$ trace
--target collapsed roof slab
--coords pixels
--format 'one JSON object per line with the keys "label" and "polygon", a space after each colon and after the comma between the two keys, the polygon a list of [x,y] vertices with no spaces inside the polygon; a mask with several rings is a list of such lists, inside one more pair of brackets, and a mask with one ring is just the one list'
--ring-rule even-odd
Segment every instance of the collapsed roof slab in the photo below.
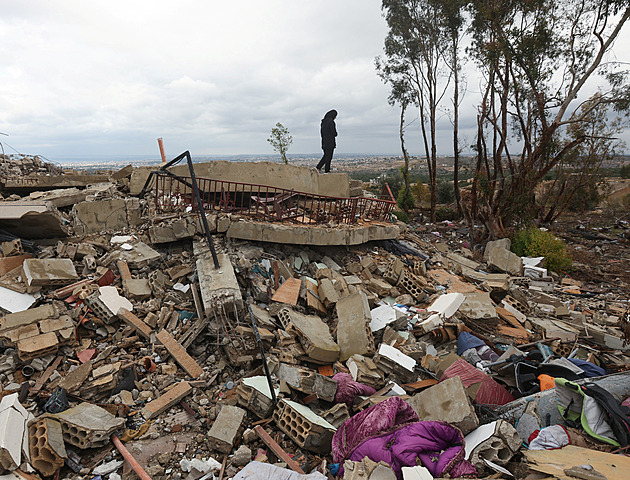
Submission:
{"label": "collapsed roof slab", "polygon": [[38,175],[9,177],[4,180],[3,190],[9,193],[25,194],[41,190],[75,187],[85,187],[89,185],[109,181],[109,175],[75,174],[67,174],[63,175]]}
{"label": "collapsed roof slab", "polygon": [[244,240],[299,245],[359,245],[367,242],[399,238],[400,228],[394,224],[372,222],[371,224],[357,225],[338,225],[334,227],[313,226],[290,224],[271,223],[249,220],[241,218],[235,219],[233,217],[227,230],[227,237]]}
{"label": "collapsed roof slab", "polygon": [[70,227],[65,224],[63,219],[59,213],[53,206],[43,202],[26,202],[17,201],[13,202],[0,202],[0,228],[9,232],[21,238],[30,239],[53,238],[68,237],[72,231]]}
{"label": "collapsed roof slab", "polygon": [[[350,197],[350,184],[348,175],[344,173],[331,173],[324,175],[314,172],[311,168],[270,162],[246,162],[215,161],[194,164],[196,178],[210,178],[214,180],[228,182],[246,183],[293,190],[309,194],[339,197]],[[155,167],[140,167],[134,169],[130,183],[130,192],[133,196],[139,194],[151,172],[158,169]],[[187,165],[180,165],[168,168],[168,171],[183,177],[188,177],[190,173]]]}

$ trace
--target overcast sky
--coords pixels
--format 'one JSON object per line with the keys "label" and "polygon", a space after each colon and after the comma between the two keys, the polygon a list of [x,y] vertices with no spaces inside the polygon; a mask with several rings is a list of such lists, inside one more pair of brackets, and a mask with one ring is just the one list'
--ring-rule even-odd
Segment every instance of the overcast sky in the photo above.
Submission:
{"label": "overcast sky", "polygon": [[[388,87],[375,75],[374,58],[381,54],[387,29],[378,0],[242,0],[236,1],[0,0],[0,133],[7,153],[13,153],[7,144],[24,153],[42,155],[57,160],[76,155],[158,155],[157,137],[163,137],[169,159],[188,149],[193,154],[273,154],[266,140],[276,122],[284,123],[294,138],[289,153],[320,153],[319,121],[330,108],[338,110],[338,153],[399,153],[398,126],[399,108],[387,105]],[[463,105],[464,144],[472,144],[472,131],[464,129],[474,118],[473,96],[476,85],[469,85],[470,100]],[[452,154],[449,121],[443,117],[439,153]],[[407,134],[411,154],[421,154],[417,121]]]}

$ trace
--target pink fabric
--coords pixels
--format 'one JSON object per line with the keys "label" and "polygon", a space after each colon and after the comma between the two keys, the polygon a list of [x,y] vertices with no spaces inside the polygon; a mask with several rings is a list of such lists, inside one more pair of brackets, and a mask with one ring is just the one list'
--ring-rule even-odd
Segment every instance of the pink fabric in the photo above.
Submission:
{"label": "pink fabric", "polygon": [[342,464],[360,444],[373,437],[389,433],[396,429],[409,423],[418,421],[419,417],[409,404],[396,395],[355,415],[342,424],[333,436],[332,445],[333,462]]}
{"label": "pink fabric", "polygon": [[345,403],[348,407],[352,406],[357,395],[363,395],[370,396],[377,392],[373,387],[354,381],[350,374],[340,372],[334,375],[332,378],[337,381],[337,389],[335,397],[335,403]]}
{"label": "pink fabric", "polygon": [[480,387],[474,401],[478,404],[504,405],[514,400],[514,398],[505,388],[483,372],[462,359],[459,359],[445,370],[439,382],[441,382],[453,377],[460,376],[465,388],[477,383],[481,383]]}

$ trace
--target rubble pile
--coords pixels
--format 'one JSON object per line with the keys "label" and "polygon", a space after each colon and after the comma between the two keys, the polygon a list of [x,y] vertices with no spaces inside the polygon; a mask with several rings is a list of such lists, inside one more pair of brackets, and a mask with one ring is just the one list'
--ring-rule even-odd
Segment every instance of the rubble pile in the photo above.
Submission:
{"label": "rubble pile", "polygon": [[[446,477],[539,478],[623,478],[622,469],[630,464],[623,452],[630,439],[630,423],[624,424],[630,390],[628,339],[630,316],[627,291],[605,291],[544,269],[544,259],[520,258],[510,251],[509,238],[492,242],[473,253],[460,226],[453,224],[408,229],[396,239],[349,247],[285,245],[231,239],[217,232],[227,213],[208,213],[218,269],[196,212],[160,215],[151,198],[141,200],[126,194],[130,169],[112,174],[110,183],[32,194],[20,201],[54,202],[57,221],[67,227],[67,237],[42,234],[37,241],[5,231],[2,238],[0,264],[0,401],[0,466],[13,478],[117,479],[122,478],[273,478],[422,479]],[[597,397],[602,421],[592,426],[584,414]]]}
{"label": "rubble pile", "polygon": [[33,174],[42,175],[59,175],[62,171],[61,167],[50,162],[44,161],[38,156],[33,156],[18,154],[0,154],[0,177],[25,176]]}

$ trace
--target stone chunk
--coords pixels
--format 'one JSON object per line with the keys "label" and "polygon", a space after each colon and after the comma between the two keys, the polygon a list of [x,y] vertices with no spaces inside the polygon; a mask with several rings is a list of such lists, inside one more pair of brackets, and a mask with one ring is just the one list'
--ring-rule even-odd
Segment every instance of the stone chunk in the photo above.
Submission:
{"label": "stone chunk", "polygon": [[372,319],[368,302],[367,297],[364,292],[360,291],[338,301],[336,305],[336,310],[338,318],[337,339],[340,349],[340,360],[345,361],[354,354],[368,355],[372,355],[375,350],[374,340],[370,326],[370,323]]}
{"label": "stone chunk", "polygon": [[520,257],[507,249],[499,247],[494,247],[491,251],[487,262],[489,267],[494,271],[505,272],[513,276],[522,276],[523,265],[521,257]]}
{"label": "stone chunk", "polygon": [[29,361],[35,358],[41,357],[56,352],[59,346],[57,335],[53,332],[46,333],[22,339],[17,342],[18,355],[21,360],[25,362]]}
{"label": "stone chunk", "polygon": [[478,427],[479,421],[474,409],[459,377],[454,377],[429,388],[413,396],[408,402],[416,412],[421,420],[443,421],[459,428],[465,435]]}
{"label": "stone chunk", "polygon": [[243,409],[233,406],[225,405],[221,410],[207,435],[209,444],[212,449],[225,453],[229,453],[242,432],[246,413]]}
{"label": "stone chunk", "polygon": [[189,355],[184,347],[166,330],[161,330],[156,336],[158,340],[162,343],[180,366],[193,378],[197,378],[203,374],[203,368]]}
{"label": "stone chunk", "polygon": [[46,286],[63,285],[74,282],[79,279],[72,260],[65,258],[52,258],[44,259],[31,258],[24,260],[23,267],[26,282],[28,286]]}
{"label": "stone chunk", "polygon": [[328,326],[317,316],[304,315],[287,308],[283,308],[278,312],[278,316],[285,327],[286,332],[297,335],[304,350],[311,360],[320,363],[333,363],[338,359],[340,350],[339,346],[335,343],[330,333]]}
{"label": "stone chunk", "polygon": [[192,387],[187,381],[181,381],[163,394],[159,398],[148,403],[142,411],[144,417],[148,420],[158,415],[180,401],[192,392]]}

